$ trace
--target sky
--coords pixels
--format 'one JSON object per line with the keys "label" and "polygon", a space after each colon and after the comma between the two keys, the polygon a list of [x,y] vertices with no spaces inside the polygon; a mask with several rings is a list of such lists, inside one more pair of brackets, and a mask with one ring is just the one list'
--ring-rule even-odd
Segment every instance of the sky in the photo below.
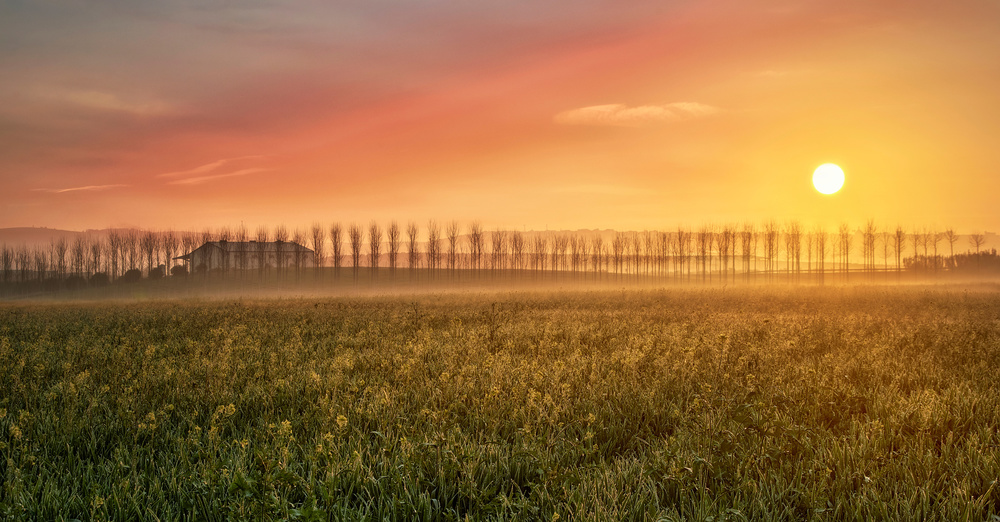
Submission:
{"label": "sky", "polygon": [[[1000,178],[995,167],[1000,130],[1000,4],[993,1],[658,1],[396,0],[92,1],[6,0],[0,8],[0,227],[41,226],[74,230],[115,226],[201,230],[215,227],[382,221],[478,221],[488,228],[637,230],[774,220],[835,229],[839,224],[953,228],[962,233],[1000,230]],[[830,161],[843,167],[847,180],[841,192],[823,196],[810,185],[813,169]]]}

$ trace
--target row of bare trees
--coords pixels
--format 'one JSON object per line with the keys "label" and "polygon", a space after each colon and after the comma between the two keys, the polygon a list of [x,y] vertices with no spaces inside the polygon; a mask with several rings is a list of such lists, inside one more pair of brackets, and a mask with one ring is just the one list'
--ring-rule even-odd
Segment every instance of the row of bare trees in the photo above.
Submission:
{"label": "row of bare trees", "polygon": [[[312,226],[310,230],[258,227],[253,234],[243,226],[185,234],[172,231],[108,230],[104,235],[81,235],[70,241],[61,238],[41,247],[0,245],[0,280],[5,283],[49,280],[72,281],[95,277],[110,281],[132,274],[159,277],[198,272],[235,273],[248,278],[255,270],[263,279],[272,269],[277,275],[300,274],[306,267],[330,267],[337,278],[346,267],[358,278],[363,267],[374,278],[384,269],[392,273],[405,268],[411,274],[421,269],[455,275],[459,270],[495,274],[503,271],[562,272],[642,276],[711,282],[784,275],[954,270],[957,266],[955,248],[961,238],[952,228],[942,231],[880,227],[871,220],[859,231],[842,224],[833,234],[819,227],[808,231],[796,222],[687,227],[666,231],[617,232],[527,232],[501,229],[487,230],[477,221],[464,227],[454,220],[443,224],[431,220],[423,227],[414,222],[382,224],[372,220],[367,227],[357,223]],[[208,242],[226,246],[218,258],[192,266],[174,260]],[[983,233],[967,235],[967,243],[978,255],[987,240]],[[860,260],[851,257],[859,246]],[[319,278],[325,271],[314,270]]]}

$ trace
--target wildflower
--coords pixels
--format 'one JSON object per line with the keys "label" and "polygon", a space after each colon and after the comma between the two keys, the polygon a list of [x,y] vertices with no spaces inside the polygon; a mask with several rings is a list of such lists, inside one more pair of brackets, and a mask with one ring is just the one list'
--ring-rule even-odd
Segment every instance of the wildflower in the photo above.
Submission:
{"label": "wildflower", "polygon": [[22,433],[20,429],[17,425],[12,425],[9,430],[11,437],[15,440],[20,440],[22,437]]}
{"label": "wildflower", "polygon": [[286,437],[291,439],[292,429],[291,422],[288,420],[283,420],[280,425],[276,434],[280,437]]}
{"label": "wildflower", "polygon": [[335,419],[340,429],[345,429],[348,423],[348,419],[343,415],[337,415],[339,416]]}

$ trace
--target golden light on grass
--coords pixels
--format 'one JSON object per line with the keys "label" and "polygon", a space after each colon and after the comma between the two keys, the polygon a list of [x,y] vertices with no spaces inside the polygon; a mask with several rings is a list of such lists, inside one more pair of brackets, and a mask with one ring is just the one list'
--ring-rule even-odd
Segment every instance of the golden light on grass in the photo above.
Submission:
{"label": "golden light on grass", "polygon": [[813,175],[813,183],[818,192],[825,194],[831,194],[835,193],[841,189],[845,180],[845,176],[843,170],[838,166],[831,163],[827,163],[816,168]]}

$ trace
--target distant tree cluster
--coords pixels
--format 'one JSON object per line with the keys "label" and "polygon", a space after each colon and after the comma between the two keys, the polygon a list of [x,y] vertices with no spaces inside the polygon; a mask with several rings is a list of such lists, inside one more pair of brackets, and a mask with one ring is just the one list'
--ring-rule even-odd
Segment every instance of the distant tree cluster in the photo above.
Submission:
{"label": "distant tree cluster", "polygon": [[[703,283],[755,280],[794,279],[808,276],[811,281],[832,273],[847,278],[852,274],[924,273],[998,270],[996,250],[983,251],[987,236],[979,232],[966,236],[968,250],[955,254],[961,238],[953,229],[942,231],[880,227],[871,221],[857,231],[843,224],[833,234],[819,228],[807,231],[797,222],[683,227],[667,231],[528,232],[500,229],[486,230],[478,221],[462,226],[458,221],[399,224],[371,221],[366,227],[356,223],[315,224],[308,230],[260,227],[253,234],[243,227],[191,232],[124,230],[112,229],[101,235],[81,235],[70,241],[58,239],[44,246],[0,245],[0,281],[9,289],[72,289],[150,279],[178,278],[192,274],[267,278],[271,273],[280,280],[293,273],[297,279],[309,267],[320,279],[329,267],[332,278],[340,278],[346,266],[355,280],[364,273],[375,279],[384,271],[394,277],[401,268],[412,276],[423,270],[432,277],[458,277],[459,273],[496,277],[560,273],[589,274],[595,278],[636,277]],[[208,242],[242,245],[199,263],[178,259]]]}

